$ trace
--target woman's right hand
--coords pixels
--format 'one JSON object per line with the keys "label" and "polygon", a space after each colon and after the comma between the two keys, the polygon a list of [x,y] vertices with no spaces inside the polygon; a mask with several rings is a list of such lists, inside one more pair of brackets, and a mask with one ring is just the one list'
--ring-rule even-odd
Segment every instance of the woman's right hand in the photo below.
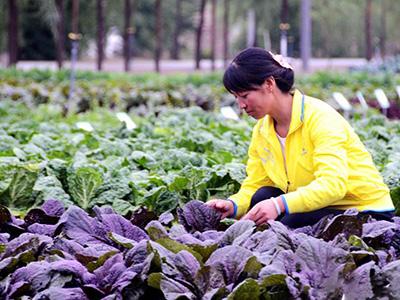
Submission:
{"label": "woman's right hand", "polygon": [[219,199],[214,199],[207,202],[205,204],[215,209],[221,213],[222,213],[222,219],[233,215],[234,211],[234,206],[232,202],[227,200]]}

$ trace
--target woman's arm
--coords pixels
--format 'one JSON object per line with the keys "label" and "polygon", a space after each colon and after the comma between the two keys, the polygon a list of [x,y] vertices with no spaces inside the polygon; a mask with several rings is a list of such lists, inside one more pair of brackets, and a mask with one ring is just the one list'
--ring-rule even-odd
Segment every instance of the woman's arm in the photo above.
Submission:
{"label": "woman's arm", "polygon": [[269,220],[275,220],[280,214],[284,213],[285,209],[282,196],[279,197],[267,199],[256,204],[247,214],[243,216],[242,220],[250,220],[254,221],[258,226],[265,223]]}
{"label": "woman's arm", "polygon": [[264,168],[260,157],[257,152],[255,145],[259,135],[258,130],[259,126],[256,125],[253,130],[251,142],[249,147],[248,156],[249,156],[246,168],[247,177],[243,182],[239,191],[239,192],[229,197],[233,201],[237,204],[237,215],[233,217],[240,217],[246,213],[250,205],[251,199],[255,192],[260,188],[264,186],[271,186],[274,184],[268,176]]}

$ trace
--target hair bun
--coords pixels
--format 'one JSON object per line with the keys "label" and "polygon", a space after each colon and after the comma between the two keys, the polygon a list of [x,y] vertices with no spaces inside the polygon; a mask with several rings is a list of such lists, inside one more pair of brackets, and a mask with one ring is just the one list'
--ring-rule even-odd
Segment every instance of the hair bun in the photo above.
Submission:
{"label": "hair bun", "polygon": [[278,63],[281,67],[288,69],[293,70],[293,68],[284,57],[280,54],[274,54],[270,51],[268,51],[269,53],[272,57],[274,61]]}

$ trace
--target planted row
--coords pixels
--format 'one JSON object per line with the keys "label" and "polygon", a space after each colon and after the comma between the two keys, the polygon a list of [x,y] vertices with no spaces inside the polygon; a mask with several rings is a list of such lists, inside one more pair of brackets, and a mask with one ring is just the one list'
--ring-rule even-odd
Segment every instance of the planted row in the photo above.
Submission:
{"label": "planted row", "polygon": [[[111,205],[119,214],[128,215],[139,207],[144,206],[158,214],[174,208],[179,204],[194,199],[205,201],[211,197],[227,197],[236,192],[245,176],[245,166],[251,131],[252,121],[245,119],[238,121],[227,120],[216,114],[205,112],[198,108],[166,110],[159,114],[141,118],[131,115],[139,127],[130,131],[120,122],[113,113],[103,109],[77,116],[62,117],[62,112],[53,106],[43,105],[33,111],[21,103],[2,101],[0,107],[0,203],[20,213],[49,199],[56,198],[68,205],[74,204],[86,209],[96,206]],[[390,121],[379,115],[372,115],[367,118],[352,121],[354,128],[371,153],[374,161],[389,187],[396,207],[400,207],[400,122]],[[75,126],[78,121],[90,122],[96,128],[91,133]]]}
{"label": "planted row", "polygon": [[[117,119],[113,113],[102,110],[95,114],[82,115],[83,120],[72,117],[64,119],[49,106],[44,106],[32,112],[21,104],[15,106],[2,101],[0,105],[1,120],[0,125],[0,203],[14,210],[18,210],[22,213],[31,207],[39,205],[45,200],[57,198],[67,204],[74,204],[86,209],[107,204],[112,205],[115,210],[124,215],[128,214],[141,205],[159,214],[191,199],[207,200],[211,196],[226,197],[237,190],[245,175],[245,166],[248,138],[252,128],[245,122],[236,122],[224,120],[216,115],[205,113],[197,108],[178,111],[167,111],[157,116],[150,116],[145,119],[135,119],[138,125],[137,129],[129,131]],[[89,121],[95,128],[94,132],[90,132],[77,128],[74,123],[79,120]]]}
{"label": "planted row", "polygon": [[396,214],[400,214],[400,123],[397,121],[390,121],[381,115],[373,115],[364,119],[353,120],[352,124],[357,133],[366,146],[371,155],[376,166],[383,176],[385,182],[388,186],[390,190],[391,196],[396,208]]}
{"label": "planted row", "polygon": [[[208,110],[217,110],[222,106],[234,104],[234,98],[225,91],[221,81],[222,74],[212,74],[208,76],[185,75],[159,76],[153,74],[133,77],[119,74],[99,74],[87,72],[79,74],[73,99],[69,101],[70,87],[65,71],[59,72],[41,71],[35,70],[28,72],[0,70],[0,97],[3,98],[21,101],[33,106],[46,103],[63,107],[68,102],[69,113],[77,113],[92,110],[100,106],[114,109],[139,111],[144,114],[150,111],[158,110],[157,106],[184,107],[196,105]],[[388,112],[398,119],[398,96],[396,92],[396,86],[400,85],[400,76],[389,73],[372,74],[367,72],[337,73],[329,72],[320,72],[312,75],[296,77],[295,86],[301,89],[306,94],[322,99],[327,100],[331,98],[333,92],[341,92],[348,98],[357,102],[356,93],[361,90],[368,102],[377,107],[374,90],[382,87],[395,107]]]}
{"label": "planted row", "polygon": [[26,296],[35,299],[252,299],[339,299],[344,297],[348,299],[391,298],[396,299],[400,297],[398,288],[400,265],[400,219],[395,217],[393,222],[374,220],[370,217],[351,211],[333,218],[326,217],[314,226],[291,230],[277,221],[258,228],[252,221],[238,221],[229,226],[226,221],[220,221],[220,214],[198,201],[191,201],[178,211],[177,218],[169,212],[163,214],[156,220],[147,219],[143,224],[144,229],[138,227],[136,223],[117,214],[110,208],[94,208],[91,215],[76,206],[71,206],[66,211],[60,201],[48,201],[40,208],[29,211],[24,220],[16,218],[4,207],[0,206],[0,294],[3,299],[13,299]]}
{"label": "planted row", "polygon": [[150,112],[158,111],[160,106],[179,107],[198,106],[206,110],[211,110],[218,109],[222,106],[231,105],[235,102],[234,98],[225,92],[222,85],[218,86],[214,85],[207,85],[195,86],[191,84],[182,85],[162,86],[144,83],[136,83],[113,81],[104,81],[97,83],[82,81],[76,82],[73,99],[69,99],[70,89],[70,84],[67,82],[58,83],[46,82],[41,83],[23,80],[13,80],[7,79],[0,82],[0,97],[6,99],[23,102],[30,106],[36,106],[45,103],[56,105],[62,108],[66,105],[68,106],[68,113],[73,114],[92,110],[98,107],[103,107],[115,110],[119,110],[128,111],[132,109],[144,115]]}

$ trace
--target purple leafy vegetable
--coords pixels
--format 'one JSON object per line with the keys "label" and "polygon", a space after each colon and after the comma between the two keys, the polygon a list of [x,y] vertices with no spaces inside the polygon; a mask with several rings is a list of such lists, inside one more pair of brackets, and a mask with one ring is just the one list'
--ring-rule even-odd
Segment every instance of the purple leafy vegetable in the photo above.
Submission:
{"label": "purple leafy vegetable", "polygon": [[49,299],[60,299],[79,300],[88,300],[91,298],[88,298],[81,288],[68,288],[50,287],[50,288],[43,291],[37,294],[33,299],[34,300]]}
{"label": "purple leafy vegetable", "polygon": [[107,232],[112,232],[124,237],[138,242],[144,239],[148,239],[147,234],[143,230],[136,226],[123,217],[119,215],[115,214],[103,214],[102,217],[101,222]]}
{"label": "purple leafy vegetable", "polygon": [[41,208],[46,214],[50,216],[61,217],[61,216],[65,211],[65,209],[63,204],[61,201],[49,199],[50,200],[45,201],[41,207]]}
{"label": "purple leafy vegetable", "polygon": [[179,220],[181,224],[183,224],[188,231],[193,232],[198,231],[202,232],[208,230],[212,230],[217,229],[222,216],[222,214],[216,210],[204,204],[202,201],[193,200],[188,203],[181,209],[177,210]]}
{"label": "purple leafy vegetable", "polygon": [[[227,286],[232,284],[235,285],[244,269],[248,260],[253,256],[252,252],[244,248],[237,246],[226,246],[215,251],[206,262],[206,265],[210,266],[216,270],[215,277],[214,287],[217,288],[224,286]],[[219,281],[223,278],[223,282]]]}
{"label": "purple leafy vegetable", "polygon": [[132,213],[130,220],[132,224],[137,226],[140,228],[145,228],[147,224],[153,220],[155,220],[158,218],[157,217],[155,213],[151,211],[148,211],[145,207],[141,207],[133,212]]}

